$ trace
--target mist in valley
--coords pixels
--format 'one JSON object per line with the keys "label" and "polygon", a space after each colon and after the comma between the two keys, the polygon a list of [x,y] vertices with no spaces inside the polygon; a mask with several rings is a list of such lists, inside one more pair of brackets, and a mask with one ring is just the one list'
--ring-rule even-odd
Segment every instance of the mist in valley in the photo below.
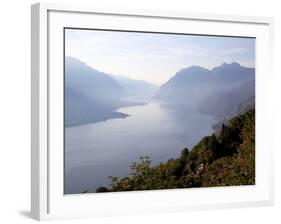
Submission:
{"label": "mist in valley", "polygon": [[[254,58],[254,40],[217,39],[213,37],[202,43],[208,37],[192,37],[172,35],[163,36],[159,35],[131,34],[114,32],[109,33],[87,32],[81,36],[78,32],[69,32],[66,43],[64,100],[65,138],[65,194],[88,192],[94,192],[97,187],[110,185],[108,176],[126,176],[129,171],[130,164],[142,156],[149,156],[153,164],[157,164],[178,156],[179,152],[185,148],[190,149],[200,141],[202,137],[211,135],[215,132],[214,127],[245,111],[255,107],[255,73],[254,62],[247,60]],[[196,47],[197,42],[202,45],[207,43],[206,50]],[[221,43],[223,49],[216,49],[214,43]],[[216,53],[217,57],[210,56],[211,52]],[[125,36],[129,40],[130,44],[124,41]],[[81,40],[89,45],[81,44]],[[88,45],[92,47],[90,52]],[[111,47],[110,51],[105,50]]]}

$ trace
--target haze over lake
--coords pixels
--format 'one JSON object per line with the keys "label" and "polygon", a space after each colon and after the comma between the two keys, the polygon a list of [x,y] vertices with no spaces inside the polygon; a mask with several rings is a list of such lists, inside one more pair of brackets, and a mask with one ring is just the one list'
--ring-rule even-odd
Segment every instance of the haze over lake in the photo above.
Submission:
{"label": "haze over lake", "polygon": [[203,136],[209,135],[214,132],[211,126],[217,122],[214,116],[201,114],[195,111],[180,111],[167,105],[160,101],[146,97],[128,97],[123,100],[135,102],[146,102],[147,104],[138,106],[124,107],[117,111],[131,115],[125,118],[112,119],[102,122],[92,123],[74,127],[66,128],[65,133],[65,140],[66,148],[65,155],[67,159],[65,169],[66,185],[65,193],[81,193],[86,190],[94,192],[97,187],[102,186],[108,186],[109,182],[108,176],[125,176],[129,171],[129,165],[138,160],[140,156],[149,156],[154,164],[168,160],[168,159],[177,157],[182,149],[186,147],[190,148],[196,144]]}
{"label": "haze over lake", "polygon": [[[239,161],[235,157],[238,148],[233,149],[232,145],[239,146],[240,135],[237,130],[243,131],[240,126],[230,131],[224,127],[231,119],[255,108],[255,38],[176,34],[74,29],[65,28],[64,85],[64,130],[65,142],[64,149],[65,155],[64,194],[120,191],[140,189],[159,189],[195,187],[202,186],[204,166],[211,166],[220,157],[232,155],[235,162]],[[145,186],[147,177],[135,178],[139,182],[127,185],[127,180],[135,181],[129,165],[140,161],[150,165],[150,159],[152,174],[158,167],[154,165],[161,163],[160,171],[149,177],[157,182],[152,187],[149,178]],[[120,177],[125,183],[121,186],[113,186],[116,181],[108,176]],[[224,138],[218,137],[223,128]],[[253,118],[253,111],[246,117]],[[253,146],[248,152],[254,152]],[[144,160],[139,157],[149,157]],[[211,181],[213,176],[209,175]]]}

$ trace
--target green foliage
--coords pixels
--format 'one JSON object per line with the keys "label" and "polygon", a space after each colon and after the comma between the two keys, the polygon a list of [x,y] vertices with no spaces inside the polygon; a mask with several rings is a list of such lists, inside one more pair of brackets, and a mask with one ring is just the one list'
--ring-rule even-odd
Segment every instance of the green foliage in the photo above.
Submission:
{"label": "green foliage", "polygon": [[[255,184],[255,110],[250,110],[250,111],[231,120],[228,126],[225,126],[225,130],[221,133],[220,137],[222,146],[227,152],[226,156],[218,159],[208,166],[206,170],[203,175],[203,186],[213,186],[246,185],[250,185]],[[232,132],[232,135],[228,134]]]}
{"label": "green foliage", "polygon": [[140,157],[140,162],[131,164],[131,172],[128,176],[121,179],[117,177],[110,177],[111,181],[111,191],[123,191],[140,190],[155,189],[159,189],[176,188],[177,187],[175,179],[177,178],[176,175],[181,166],[179,160],[171,160],[164,164],[160,164],[152,168],[150,159],[147,157]]}
{"label": "green foliage", "polygon": [[185,147],[181,152],[179,158],[169,160],[165,163],[161,163],[152,167],[150,157],[140,157],[140,161],[132,164],[130,168],[131,170],[130,174],[123,178],[115,177],[109,177],[111,181],[111,185],[110,189],[102,187],[98,188],[95,192],[120,191],[147,190],[200,187],[247,185],[255,184],[255,111],[251,110],[230,120],[227,125],[223,124],[220,133],[217,137],[214,135],[205,137],[190,151]]}

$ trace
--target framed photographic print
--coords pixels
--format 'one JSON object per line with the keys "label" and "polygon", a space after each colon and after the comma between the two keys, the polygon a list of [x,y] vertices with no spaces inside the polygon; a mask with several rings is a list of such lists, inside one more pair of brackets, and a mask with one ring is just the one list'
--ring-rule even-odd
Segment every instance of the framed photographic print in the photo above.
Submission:
{"label": "framed photographic print", "polygon": [[91,217],[213,208],[270,205],[273,200],[272,182],[273,178],[270,124],[271,120],[268,102],[272,73],[272,19],[251,17],[178,12],[108,9],[40,3],[32,6],[32,200],[32,217],[39,220],[66,218]]}

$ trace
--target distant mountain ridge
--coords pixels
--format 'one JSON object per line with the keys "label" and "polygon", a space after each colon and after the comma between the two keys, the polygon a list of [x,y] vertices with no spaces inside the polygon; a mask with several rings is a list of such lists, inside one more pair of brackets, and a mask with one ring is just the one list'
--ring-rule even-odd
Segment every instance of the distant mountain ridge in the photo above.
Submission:
{"label": "distant mountain ridge", "polygon": [[254,109],[255,105],[255,83],[253,79],[227,91],[217,93],[206,98],[202,105],[200,105],[200,110],[207,113],[211,113],[222,119],[227,119],[236,115],[247,111],[251,109]]}
{"label": "distant mountain ridge", "polygon": [[[223,117],[229,117],[236,114],[239,106],[242,107],[243,103],[244,103],[255,96],[255,69],[241,66],[239,63],[234,62],[229,64],[225,63],[210,70],[199,66],[193,66],[183,69],[176,73],[173,77],[160,87],[155,97],[161,100],[166,101],[181,107],[196,109]],[[251,108],[251,104],[247,106]]]}
{"label": "distant mountain ridge", "polygon": [[65,79],[66,85],[76,89],[83,93],[85,95],[91,98],[98,98],[102,97],[102,100],[107,99],[112,100],[110,99],[115,98],[119,99],[119,98],[125,95],[125,91],[113,78],[105,73],[98,71],[77,59],[72,57],[66,57],[65,62]]}
{"label": "distant mountain ridge", "polygon": [[255,78],[255,68],[251,68],[242,66],[238,63],[234,62],[229,64],[225,63],[224,63],[220,66],[215,67],[211,70],[215,77],[214,76],[214,81],[218,81],[224,83],[231,84],[240,84],[247,81],[252,80]]}
{"label": "distant mountain ridge", "polygon": [[119,85],[123,88],[125,92],[128,96],[147,95],[154,95],[158,89],[160,87],[154,84],[150,83],[149,83],[143,80],[138,80],[127,77],[128,76],[116,75],[110,74],[111,77],[117,81]]}
{"label": "distant mountain ridge", "polygon": [[86,64],[75,58],[71,57],[66,57],[65,61],[65,126],[67,127],[80,125],[88,123],[103,121],[114,118],[123,118],[129,115],[115,111],[117,109],[126,106],[134,105],[134,103],[125,102],[120,99],[126,95],[126,92],[112,77],[105,73],[97,71]]}
{"label": "distant mountain ridge", "polygon": [[136,104],[122,101],[121,97],[140,95],[155,95],[156,98],[174,105],[183,109],[195,109],[202,112],[212,114],[222,119],[226,119],[253,108],[255,104],[255,69],[244,67],[235,62],[230,64],[225,63],[210,70],[199,66],[192,66],[181,70],[160,87],[141,80],[135,80],[124,76],[108,74],[99,71],[91,67],[77,59],[72,57],[65,57],[65,125],[68,127],[115,118],[123,118],[129,115],[115,111],[119,108]]}

